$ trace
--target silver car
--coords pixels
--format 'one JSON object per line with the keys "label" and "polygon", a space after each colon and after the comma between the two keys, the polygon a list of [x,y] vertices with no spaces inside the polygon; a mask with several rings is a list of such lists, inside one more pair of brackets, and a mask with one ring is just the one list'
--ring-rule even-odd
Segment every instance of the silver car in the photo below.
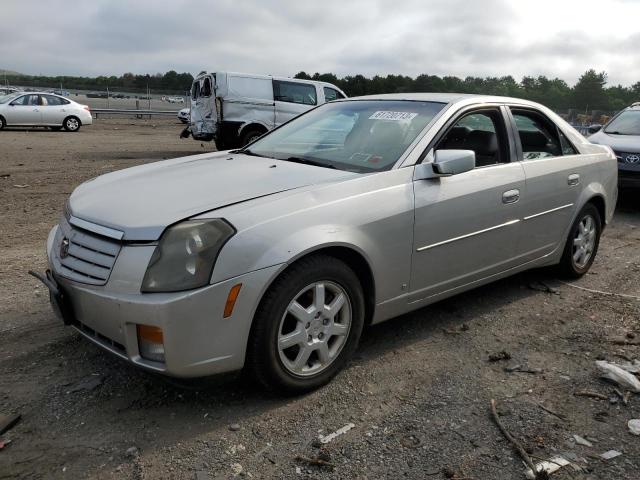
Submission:
{"label": "silver car", "polygon": [[44,126],[56,130],[64,129],[71,132],[76,132],[84,125],[92,125],[92,118],[89,107],[55,94],[42,92],[19,92],[0,97],[0,130],[7,126]]}
{"label": "silver car", "polygon": [[245,369],[265,386],[287,393],[302,393],[328,382],[354,354],[364,325],[378,323],[472,288],[535,266],[558,265],[563,274],[576,278],[588,271],[595,257],[602,229],[612,217],[617,195],[617,162],[611,148],[592,144],[548,108],[519,99],[451,94],[399,94],[356,98],[324,104],[279,127],[243,149],[168,160],[107,174],[80,185],[72,194],[59,224],[50,231],[47,247],[50,270],[40,277],[50,289],[53,306],[65,322],[94,343],[140,367],[176,377],[192,377]]}

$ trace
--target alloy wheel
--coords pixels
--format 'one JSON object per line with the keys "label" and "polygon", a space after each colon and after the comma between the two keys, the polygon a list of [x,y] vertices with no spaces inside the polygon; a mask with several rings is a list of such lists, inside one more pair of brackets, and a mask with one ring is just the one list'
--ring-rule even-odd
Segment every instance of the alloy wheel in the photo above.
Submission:
{"label": "alloy wheel", "polygon": [[277,346],[279,357],[284,367],[291,373],[298,376],[308,376],[317,374],[325,370],[339,355],[347,341],[352,322],[352,309],[350,300],[344,288],[334,282],[320,281],[309,285],[296,294],[289,304],[282,318],[278,329]]}
{"label": "alloy wheel", "polygon": [[596,239],[596,223],[594,219],[591,215],[587,215],[579,222],[573,241],[573,246],[572,255],[575,266],[580,269],[584,268],[587,265],[591,258],[595,247]]}

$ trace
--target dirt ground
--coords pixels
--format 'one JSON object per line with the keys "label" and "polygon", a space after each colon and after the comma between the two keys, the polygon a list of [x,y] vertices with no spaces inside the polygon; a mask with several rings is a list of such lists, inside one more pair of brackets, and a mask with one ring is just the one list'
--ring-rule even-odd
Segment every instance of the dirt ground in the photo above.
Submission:
{"label": "dirt ground", "polygon": [[[285,399],[269,395],[240,379],[205,379],[178,383],[139,370],[93,346],[53,317],[45,290],[26,271],[45,268],[44,246],[48,230],[57,222],[67,195],[81,182],[102,173],[150,161],[213,150],[212,145],[177,138],[182,126],[171,120],[103,120],[76,133],[13,130],[0,132],[0,414],[21,413],[22,421],[2,437],[10,442],[0,449],[0,478],[184,479],[263,478],[386,478],[503,480],[524,478],[525,467],[490,417],[490,399],[497,399],[500,419],[537,462],[561,453],[579,467],[566,467],[551,476],[558,479],[640,479],[640,438],[630,434],[626,422],[640,416],[640,395],[631,396],[627,406],[614,394],[614,386],[598,378],[594,363],[597,358],[620,362],[640,358],[639,299],[583,291],[574,286],[640,297],[640,194],[623,194],[612,224],[606,230],[592,272],[571,286],[560,282],[549,269],[529,272],[474,290],[367,330],[353,363],[328,386],[304,397]],[[318,437],[350,424],[355,426],[319,449]],[[489,355],[503,350],[512,358],[491,363]],[[604,399],[573,395],[582,389],[602,394]],[[598,455],[616,449],[621,455],[605,462]],[[593,446],[576,444],[573,434],[586,438]],[[319,457],[330,465],[312,465],[305,460]],[[520,364],[527,372],[507,370]]]}

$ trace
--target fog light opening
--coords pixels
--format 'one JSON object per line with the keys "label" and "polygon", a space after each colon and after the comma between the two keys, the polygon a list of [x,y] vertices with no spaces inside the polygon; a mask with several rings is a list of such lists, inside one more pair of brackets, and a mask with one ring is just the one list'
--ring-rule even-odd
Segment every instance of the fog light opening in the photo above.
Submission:
{"label": "fog light opening", "polygon": [[139,352],[141,357],[147,360],[164,363],[165,361],[165,352],[163,340],[163,333],[162,329],[158,327],[138,324],[137,328]]}
{"label": "fog light opening", "polygon": [[235,304],[241,290],[242,284],[236,284],[230,289],[224,310],[224,318],[228,318],[232,315]]}

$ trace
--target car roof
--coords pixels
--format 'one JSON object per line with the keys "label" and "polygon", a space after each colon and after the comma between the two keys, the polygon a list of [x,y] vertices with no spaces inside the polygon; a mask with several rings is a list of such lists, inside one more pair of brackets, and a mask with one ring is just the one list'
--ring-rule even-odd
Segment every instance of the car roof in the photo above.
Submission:
{"label": "car roof", "polygon": [[355,97],[351,97],[341,101],[356,100],[397,100],[418,101],[437,102],[450,104],[459,103],[471,104],[482,103],[501,103],[516,104],[541,108],[541,104],[522,99],[509,97],[473,94],[455,93],[395,93],[393,94],[383,94]]}

